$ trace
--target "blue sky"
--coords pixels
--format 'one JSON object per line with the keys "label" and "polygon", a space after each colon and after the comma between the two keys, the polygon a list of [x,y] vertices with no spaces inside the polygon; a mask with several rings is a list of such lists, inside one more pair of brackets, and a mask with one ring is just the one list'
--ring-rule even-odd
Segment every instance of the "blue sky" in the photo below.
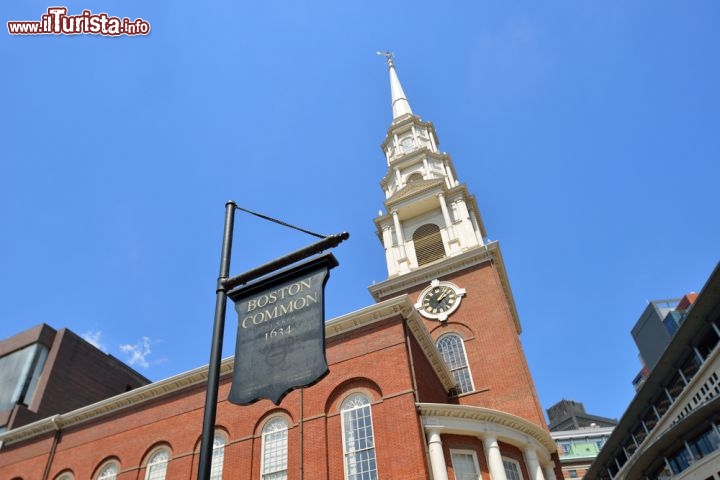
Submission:
{"label": "blue sky", "polygon": [[[366,286],[386,278],[384,255],[371,221],[384,201],[379,184],[387,166],[379,147],[391,119],[387,70],[376,50],[393,50],[401,81],[415,113],[435,123],[443,150],[451,154],[460,178],[476,196],[490,238],[500,241],[523,328],[522,340],[544,409],[563,398],[584,402],[589,413],[618,418],[634,394],[630,382],[641,366],[629,332],[648,301],[699,291],[718,260],[720,225],[717,205],[720,149],[720,4],[713,1],[661,2],[653,1],[439,2],[216,2],[210,3],[84,0],[63,3],[73,15],[85,10],[150,22],[149,36],[0,36],[0,144],[0,339],[43,322],[77,331],[156,381],[208,362],[225,200],[234,199],[240,205],[322,233],[351,232],[351,239],[334,251],[342,266],[333,271],[326,291],[328,319],[373,303]],[[314,241],[311,237],[237,213],[232,273],[238,273]],[[2,25],[11,20],[38,20],[51,4],[32,1],[1,3]],[[233,354],[236,321],[229,311],[224,356]]]}

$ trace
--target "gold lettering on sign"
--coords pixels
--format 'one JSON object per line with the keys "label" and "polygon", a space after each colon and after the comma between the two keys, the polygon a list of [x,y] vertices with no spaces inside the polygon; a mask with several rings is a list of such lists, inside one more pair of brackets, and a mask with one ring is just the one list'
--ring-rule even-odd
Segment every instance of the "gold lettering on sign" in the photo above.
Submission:
{"label": "gold lettering on sign", "polygon": [[248,328],[254,325],[259,325],[270,320],[277,319],[287,314],[292,313],[305,308],[318,302],[318,292],[308,293],[307,290],[311,288],[311,283],[309,279],[304,279],[273,291],[264,293],[257,297],[247,300],[247,316],[242,320],[241,324],[242,328]]}

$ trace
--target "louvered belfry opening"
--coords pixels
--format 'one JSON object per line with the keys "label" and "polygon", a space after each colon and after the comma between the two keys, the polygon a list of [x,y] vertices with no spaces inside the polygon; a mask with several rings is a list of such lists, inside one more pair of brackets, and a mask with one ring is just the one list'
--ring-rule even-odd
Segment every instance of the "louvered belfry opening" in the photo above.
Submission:
{"label": "louvered belfry opening", "polygon": [[413,237],[418,266],[421,266],[445,257],[446,254],[439,228],[436,224],[426,224],[421,226],[414,232]]}

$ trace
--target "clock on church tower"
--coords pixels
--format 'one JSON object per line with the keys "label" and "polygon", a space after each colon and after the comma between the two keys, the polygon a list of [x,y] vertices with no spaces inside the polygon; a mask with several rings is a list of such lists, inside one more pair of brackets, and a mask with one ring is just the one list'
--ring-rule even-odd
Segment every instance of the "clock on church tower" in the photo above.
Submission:
{"label": "clock on church tower", "polygon": [[420,293],[418,300],[415,306],[424,317],[441,321],[446,321],[449,315],[456,311],[460,305],[462,297],[465,293],[465,289],[460,288],[452,282],[441,281],[434,279],[431,284]]}

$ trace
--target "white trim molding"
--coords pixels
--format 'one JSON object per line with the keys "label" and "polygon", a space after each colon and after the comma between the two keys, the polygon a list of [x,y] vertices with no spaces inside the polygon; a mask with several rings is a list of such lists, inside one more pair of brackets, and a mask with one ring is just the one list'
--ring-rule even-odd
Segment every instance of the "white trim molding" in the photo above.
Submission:
{"label": "white trim molding", "polygon": [[511,414],[491,409],[472,406],[425,403],[416,403],[425,432],[434,431],[443,434],[454,434],[470,436],[482,439],[489,436],[494,437],[498,440],[515,446],[524,451],[529,447],[534,449],[541,464],[552,462],[552,454],[556,453],[557,447],[550,434],[546,429],[529,421]]}

